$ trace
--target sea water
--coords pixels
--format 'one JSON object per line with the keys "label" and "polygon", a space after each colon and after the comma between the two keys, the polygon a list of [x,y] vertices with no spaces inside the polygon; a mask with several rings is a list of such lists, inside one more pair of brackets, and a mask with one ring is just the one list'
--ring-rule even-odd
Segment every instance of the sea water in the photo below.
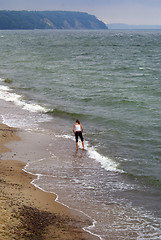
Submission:
{"label": "sea water", "polygon": [[[60,202],[85,214],[93,220],[93,225],[84,229],[96,235],[101,239],[161,239],[161,122],[161,108],[160,104],[161,92],[161,55],[160,51],[161,31],[68,31],[64,30],[44,31],[0,31],[0,79],[0,99],[10,103],[14,103],[14,108],[7,112],[0,112],[4,123],[33,133],[38,132],[42,135],[50,136],[50,140],[46,149],[48,153],[44,156],[35,158],[31,156],[24,170],[30,172],[39,177],[32,183],[45,191],[56,193]],[[72,129],[76,119],[80,120],[84,128],[85,152],[81,148],[81,142],[76,152]],[[12,83],[4,83],[6,78],[10,79]]]}

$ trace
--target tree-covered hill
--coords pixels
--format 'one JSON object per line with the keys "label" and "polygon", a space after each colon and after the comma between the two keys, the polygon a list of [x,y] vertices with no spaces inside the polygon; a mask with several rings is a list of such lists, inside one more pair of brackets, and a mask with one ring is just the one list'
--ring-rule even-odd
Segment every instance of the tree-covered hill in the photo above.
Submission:
{"label": "tree-covered hill", "polygon": [[4,10],[0,11],[0,29],[54,29],[107,29],[107,27],[103,22],[98,20],[94,15],[90,15],[86,13],[81,12],[59,11],[7,11]]}

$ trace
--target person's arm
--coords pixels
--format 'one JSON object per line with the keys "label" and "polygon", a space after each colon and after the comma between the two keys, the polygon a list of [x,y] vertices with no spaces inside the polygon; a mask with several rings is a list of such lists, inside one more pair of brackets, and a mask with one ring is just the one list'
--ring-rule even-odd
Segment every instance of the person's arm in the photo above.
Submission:
{"label": "person's arm", "polygon": [[75,133],[75,124],[73,128],[73,133]]}
{"label": "person's arm", "polygon": [[83,134],[83,126],[80,124],[82,132]]}

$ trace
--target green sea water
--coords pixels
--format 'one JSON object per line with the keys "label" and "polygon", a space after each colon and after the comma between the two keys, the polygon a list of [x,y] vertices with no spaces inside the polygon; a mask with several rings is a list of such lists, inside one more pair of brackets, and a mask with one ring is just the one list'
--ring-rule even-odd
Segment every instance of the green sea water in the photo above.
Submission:
{"label": "green sea water", "polygon": [[[160,105],[161,91],[161,55],[160,51],[161,35],[161,31],[139,31],[0,31],[0,62],[1,66],[0,71],[0,77],[3,79],[8,78],[12,80],[11,84],[2,82],[2,85],[11,88],[13,92],[21,95],[22,99],[31,105],[35,103],[41,106],[45,109],[44,113],[54,119],[61,119],[61,125],[64,133],[70,136],[72,125],[77,118],[80,120],[84,127],[84,136],[89,146],[102,156],[101,165],[106,172],[110,171],[108,164],[104,163],[104,158],[112,159],[113,163],[113,171],[122,173],[121,178],[128,182],[128,188],[121,191],[116,188],[111,186],[115,191],[114,196],[118,199],[126,199],[127,202],[137,196],[134,201],[136,206],[140,206],[144,195],[148,195],[146,203],[148,208],[159,218],[161,217],[160,206],[161,174],[161,109]],[[106,177],[102,183],[104,188],[108,192],[106,188]],[[138,184],[139,188],[131,187],[134,184]],[[151,239],[159,239],[151,236]]]}

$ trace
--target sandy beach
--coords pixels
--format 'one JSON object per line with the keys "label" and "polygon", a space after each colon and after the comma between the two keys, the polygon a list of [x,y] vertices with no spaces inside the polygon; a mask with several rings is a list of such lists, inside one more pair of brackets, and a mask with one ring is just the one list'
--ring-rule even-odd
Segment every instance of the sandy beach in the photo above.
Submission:
{"label": "sandy beach", "polygon": [[[92,224],[90,220],[86,217],[56,202],[55,203],[56,195],[44,192],[34,187],[30,182],[36,177],[27,173],[22,170],[25,165],[23,161],[22,162],[11,159],[7,159],[5,160],[0,160],[0,207],[1,211],[0,218],[0,240],[11,239],[17,239],[15,240],[26,239],[40,240],[44,239],[51,240],[49,239],[70,240],[94,240],[98,238],[84,231],[82,228]],[[9,127],[6,125],[0,123],[0,152],[1,156],[5,152],[10,150],[4,145],[9,141],[21,141],[17,134],[17,130]]]}

